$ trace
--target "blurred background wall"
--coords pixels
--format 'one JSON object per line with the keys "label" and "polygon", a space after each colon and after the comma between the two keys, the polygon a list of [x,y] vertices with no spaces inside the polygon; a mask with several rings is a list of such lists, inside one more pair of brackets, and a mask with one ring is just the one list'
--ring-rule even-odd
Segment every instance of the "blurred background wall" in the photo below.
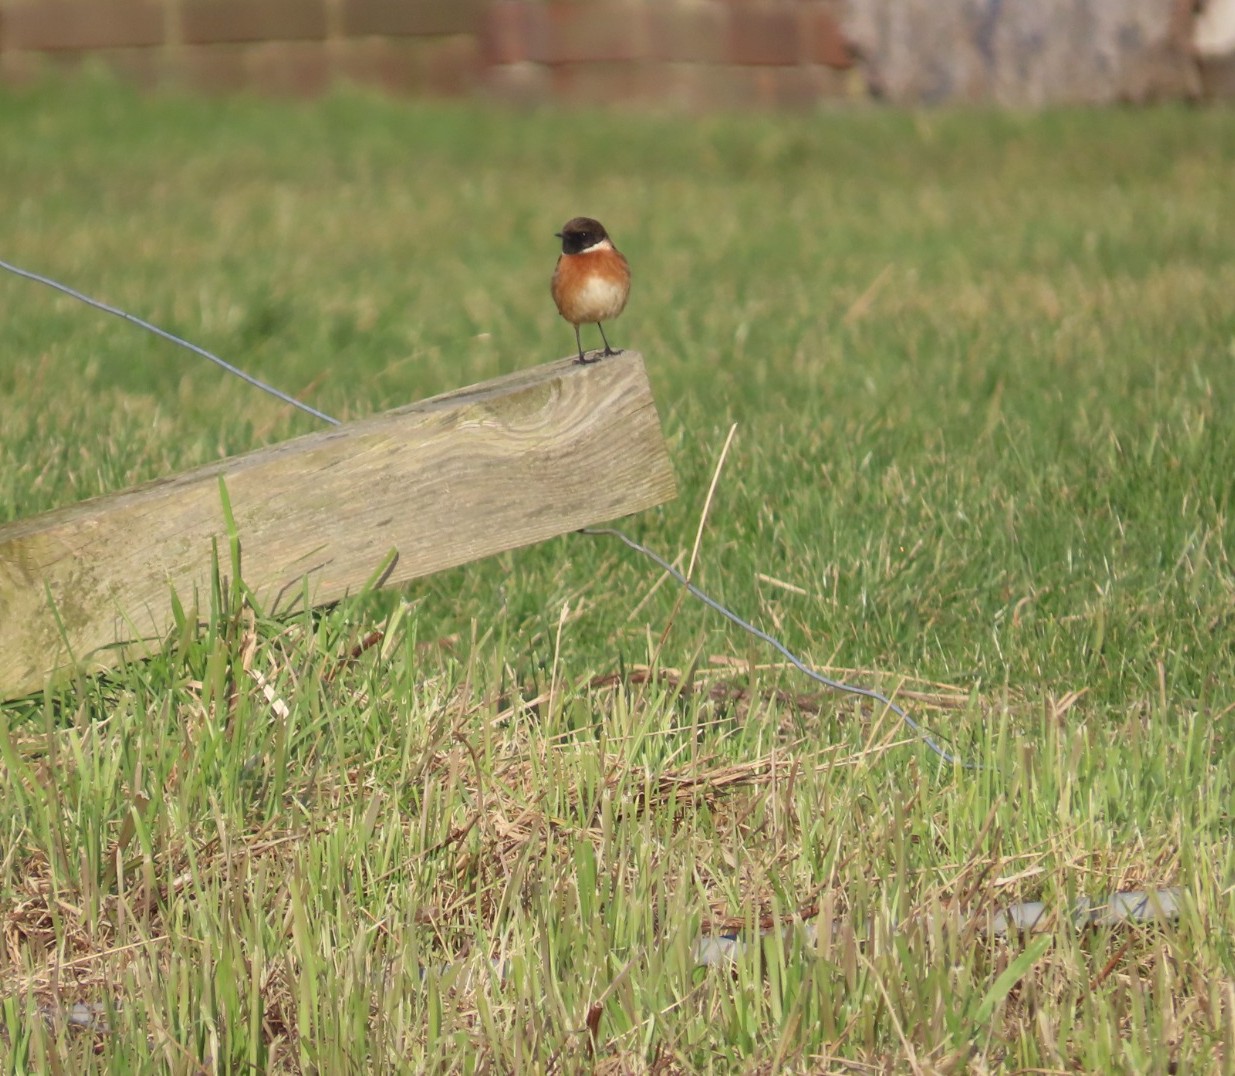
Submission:
{"label": "blurred background wall", "polygon": [[693,109],[716,107],[810,107],[821,103],[875,99],[911,104],[996,103],[1013,107],[1235,96],[1235,0],[0,0],[0,78],[15,83],[87,61],[103,63],[142,85],[310,94],[343,79],[403,94],[482,95],[524,102],[628,104]]}

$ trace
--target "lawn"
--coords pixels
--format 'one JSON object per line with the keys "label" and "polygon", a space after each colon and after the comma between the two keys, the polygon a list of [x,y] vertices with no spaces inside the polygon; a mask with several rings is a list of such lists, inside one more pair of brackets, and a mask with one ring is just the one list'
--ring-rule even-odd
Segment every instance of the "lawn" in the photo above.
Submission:
{"label": "lawn", "polygon": [[[611,538],[573,535],[310,614],[276,619],[222,585],[156,657],[0,706],[0,1062],[6,1070],[150,1072],[961,1070],[1206,1072],[1230,1069],[1235,1038],[1235,522],[1235,123],[1221,110],[911,113],[865,109],[803,117],[669,118],[400,103],[345,91],[313,104],[137,96],[95,75],[0,95],[0,259],[58,278],[186,337],[345,420],[571,353],[574,337],[548,299],[557,228],[577,213],[601,218],[634,267],[634,296],[608,337],[645,355],[681,489],[678,501],[620,525],[684,568],[731,427],[693,578],[823,670],[894,696],[970,765],[946,764],[882,705],[822,691]],[[0,523],[316,429],[315,423],[182,350],[31,283],[0,273]],[[1075,930],[1065,911],[1078,899],[1170,885],[1183,894],[1175,922]],[[1044,934],[992,939],[977,928],[998,907],[1033,899],[1057,910]],[[698,937],[786,922],[723,966],[696,967]]]}

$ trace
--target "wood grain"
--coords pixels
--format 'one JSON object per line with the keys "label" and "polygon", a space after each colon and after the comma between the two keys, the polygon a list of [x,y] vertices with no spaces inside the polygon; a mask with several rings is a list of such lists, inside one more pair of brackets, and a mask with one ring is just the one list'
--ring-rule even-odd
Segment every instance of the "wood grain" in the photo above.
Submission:
{"label": "wood grain", "polygon": [[641,354],[629,352],[586,366],[562,359],[323,432],[315,433],[138,487],[0,527],[0,697],[11,698],[41,689],[50,675],[74,667],[92,671],[113,665],[122,653],[143,654],[172,628],[172,591],[186,609],[207,606],[215,542],[223,572],[228,572],[228,534],[218,480],[225,481],[241,546],[241,575],[265,611],[277,611],[308,593],[311,604],[329,603],[359,589],[394,552],[386,583],[397,583],[652,507],[675,497],[676,489]]}

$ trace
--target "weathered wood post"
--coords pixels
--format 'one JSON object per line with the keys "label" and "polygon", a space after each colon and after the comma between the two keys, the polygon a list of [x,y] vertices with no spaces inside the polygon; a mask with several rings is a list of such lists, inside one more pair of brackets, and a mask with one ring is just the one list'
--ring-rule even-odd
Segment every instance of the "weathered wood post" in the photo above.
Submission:
{"label": "weathered wood post", "polygon": [[172,591],[186,607],[209,592],[214,548],[225,558],[229,538],[218,480],[224,479],[241,548],[244,580],[265,609],[284,595],[308,594],[315,605],[353,593],[394,553],[386,581],[397,583],[651,507],[674,497],[676,489],[641,354],[628,352],[587,366],[566,359],[499,378],[339,427],[295,439],[134,488],[0,527],[0,697],[11,698],[42,688],[48,677],[68,668],[103,669],[116,662],[122,649],[140,654],[166,636],[172,624]]}

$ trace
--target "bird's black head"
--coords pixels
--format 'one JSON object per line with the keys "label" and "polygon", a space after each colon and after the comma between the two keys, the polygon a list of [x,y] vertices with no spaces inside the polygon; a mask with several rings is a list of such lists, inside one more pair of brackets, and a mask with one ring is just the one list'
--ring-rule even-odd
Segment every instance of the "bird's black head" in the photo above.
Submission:
{"label": "bird's black head", "polygon": [[564,254],[578,254],[600,243],[608,238],[605,228],[600,222],[592,218],[576,217],[567,222],[559,233],[555,233],[562,241],[562,250]]}

